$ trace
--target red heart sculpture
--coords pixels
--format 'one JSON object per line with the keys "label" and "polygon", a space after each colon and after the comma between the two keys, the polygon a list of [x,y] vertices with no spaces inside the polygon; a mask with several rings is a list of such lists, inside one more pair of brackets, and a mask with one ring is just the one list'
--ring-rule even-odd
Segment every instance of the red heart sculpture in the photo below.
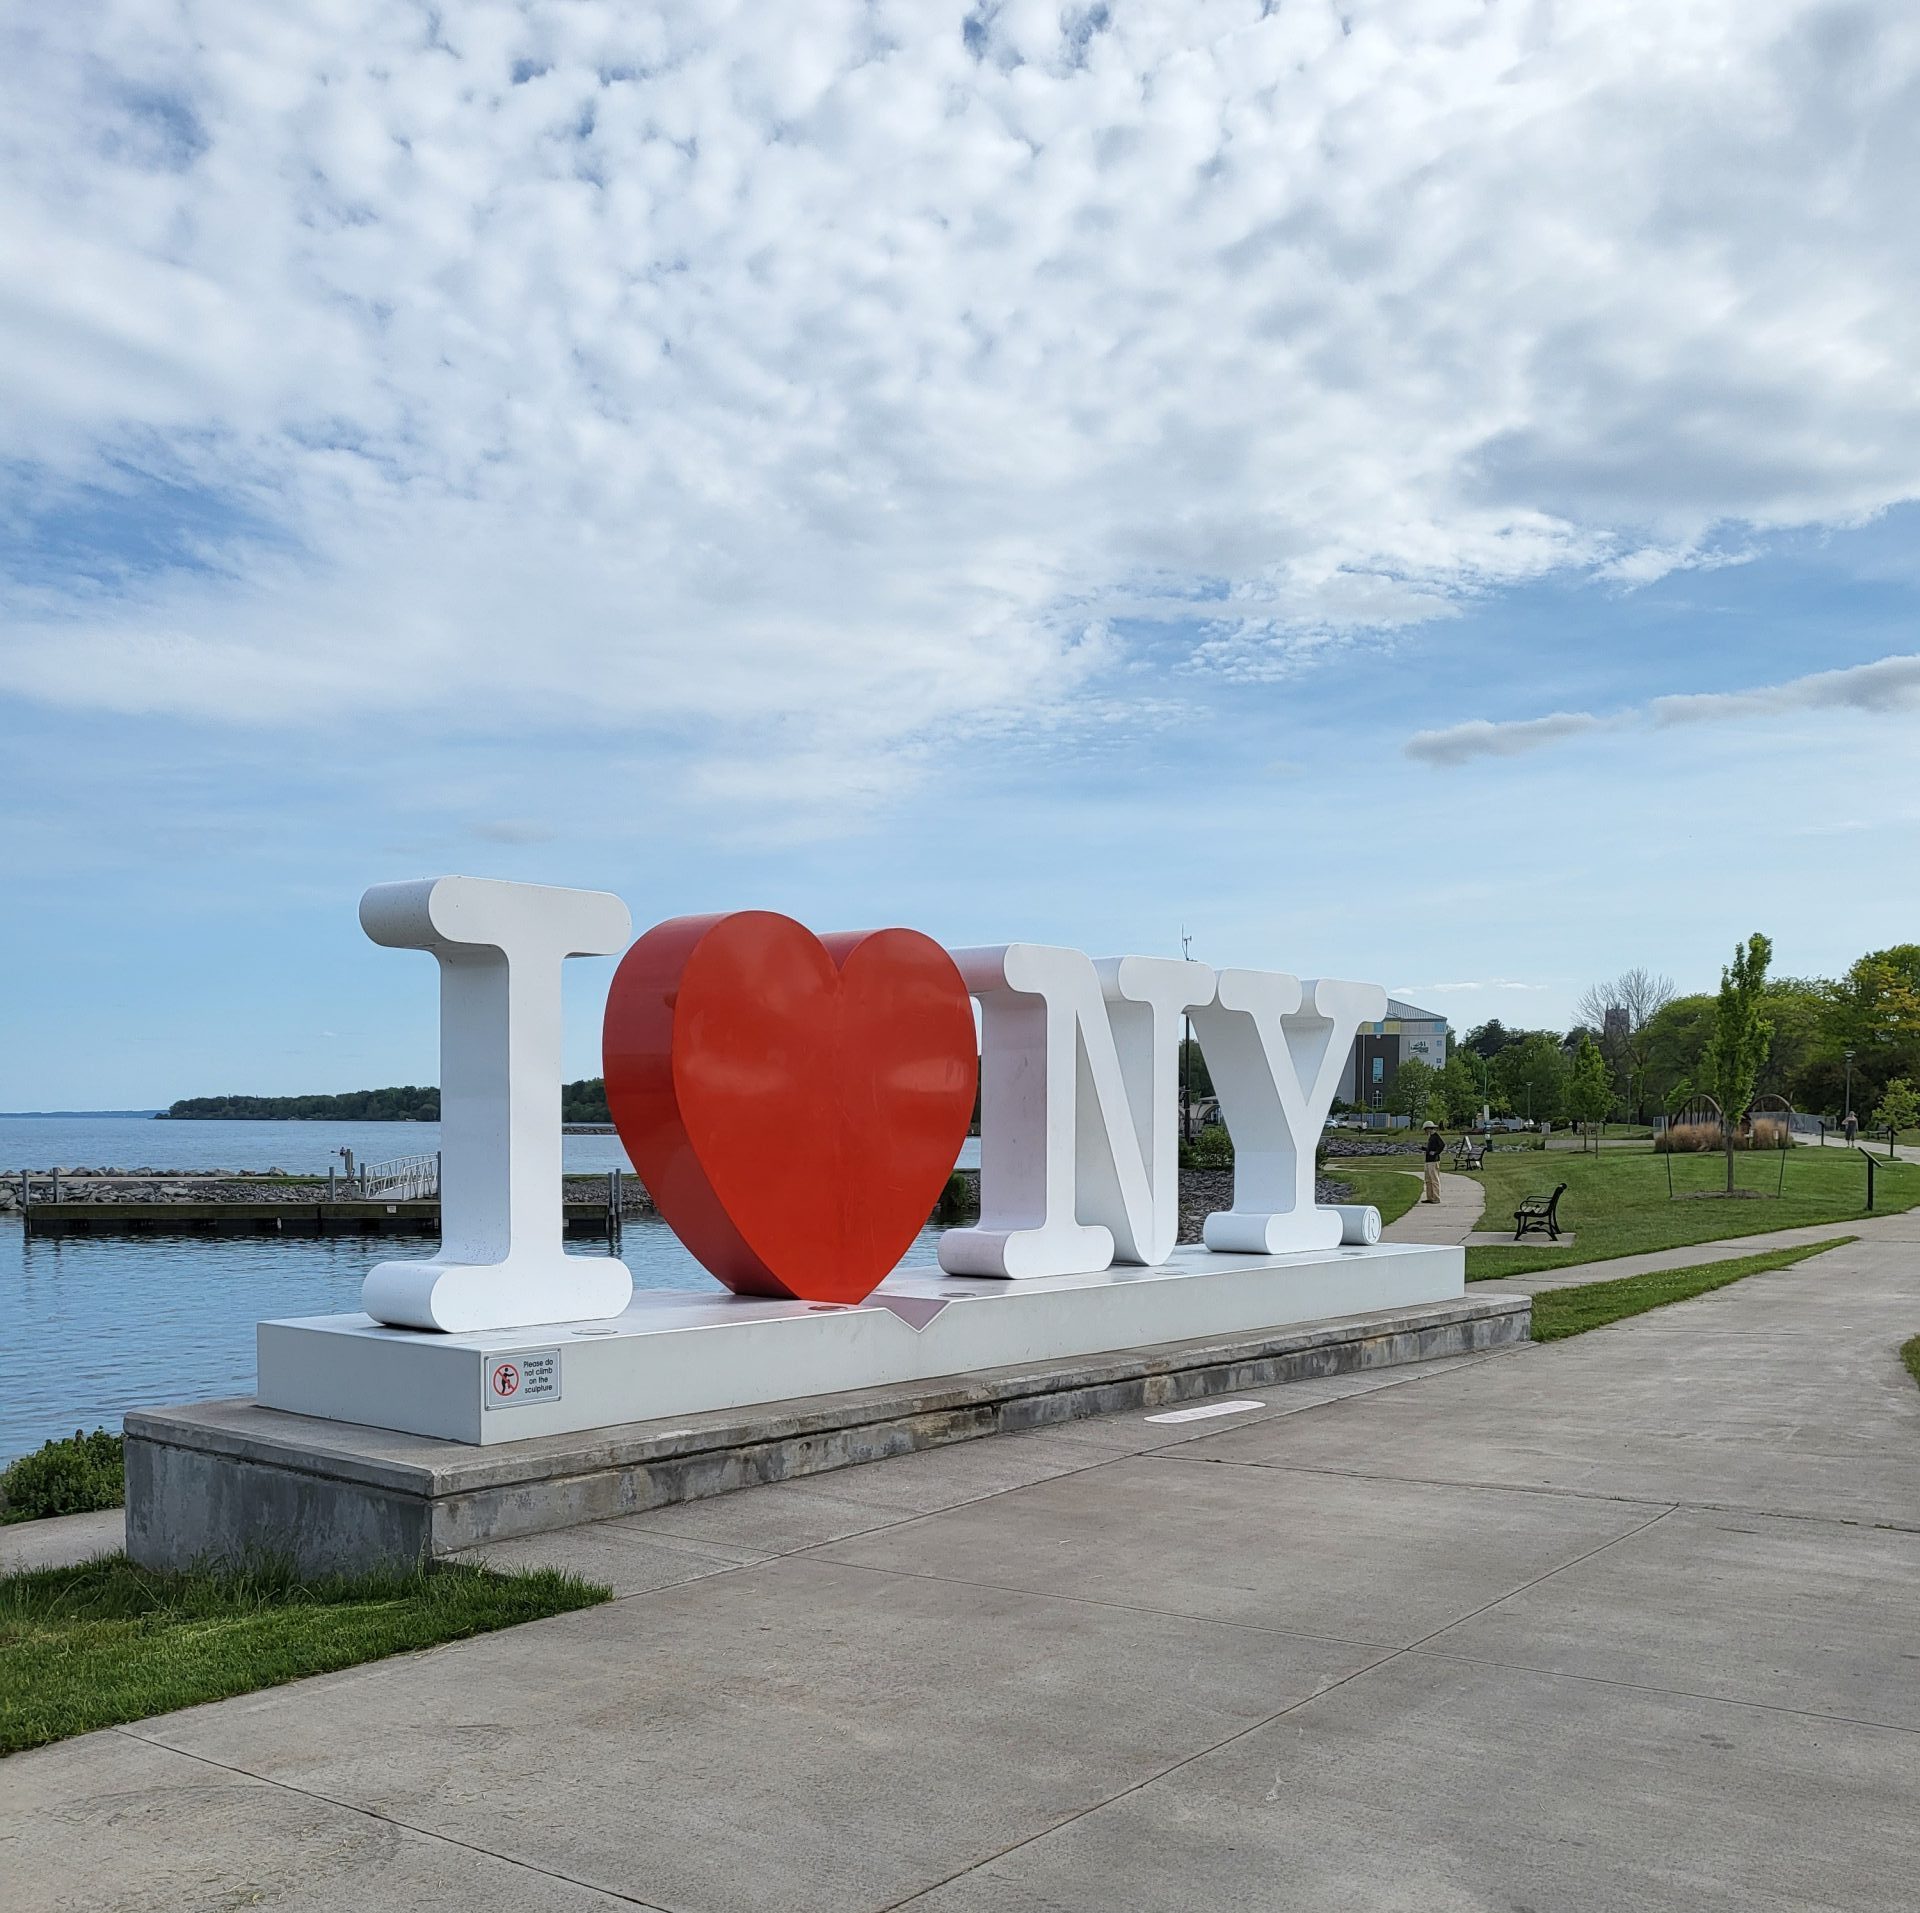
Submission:
{"label": "red heart sculpture", "polygon": [[609,1107],[628,1154],[663,1217],[708,1270],[737,1293],[839,1303],[860,1302],[888,1274],[926,1223],[968,1131],[978,1070],[971,1000],[948,952],[917,931],[894,929],[821,937],[775,912],[745,911],[663,922],[629,948],[610,985],[602,1054]]}

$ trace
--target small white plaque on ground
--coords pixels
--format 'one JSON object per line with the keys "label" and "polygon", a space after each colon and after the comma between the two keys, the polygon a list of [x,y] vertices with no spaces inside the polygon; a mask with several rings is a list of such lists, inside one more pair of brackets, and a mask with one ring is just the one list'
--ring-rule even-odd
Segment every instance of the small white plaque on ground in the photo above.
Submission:
{"label": "small white plaque on ground", "polygon": [[485,1407],[489,1410],[539,1403],[552,1403],[561,1400],[561,1352],[556,1346],[491,1355],[483,1366],[483,1390]]}
{"label": "small white plaque on ground", "polygon": [[1179,1410],[1145,1416],[1146,1421],[1156,1423],[1182,1423],[1260,1409],[1266,1405],[1263,1401],[1237,1399],[1210,1402]]}

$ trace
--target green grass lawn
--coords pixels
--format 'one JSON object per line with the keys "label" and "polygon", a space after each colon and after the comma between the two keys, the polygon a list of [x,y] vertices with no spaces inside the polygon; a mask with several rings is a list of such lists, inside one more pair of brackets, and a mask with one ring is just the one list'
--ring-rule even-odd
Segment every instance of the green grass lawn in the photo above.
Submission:
{"label": "green grass lawn", "polygon": [[1565,1338],[1672,1303],[1718,1289],[1751,1275],[1783,1268],[1855,1241],[1857,1237],[1841,1236],[1811,1244],[1782,1248],[1719,1261],[1536,1293],[1530,1333],[1535,1341],[1543,1342]]}
{"label": "green grass lawn", "polygon": [[1350,1201],[1355,1204],[1371,1204],[1380,1211],[1383,1227],[1407,1212],[1418,1199],[1423,1184],[1418,1170],[1411,1173],[1374,1166],[1352,1165],[1330,1162],[1323,1172],[1328,1178],[1348,1185],[1352,1191]]}
{"label": "green grass lawn", "polygon": [[1917,1385],[1920,1385],[1920,1334],[1906,1341],[1900,1350],[1901,1358]]}
{"label": "green grass lawn", "polygon": [[[1511,1247],[1470,1247],[1467,1252],[1468,1280],[1514,1275],[1781,1229],[1858,1220],[1865,1212],[1865,1166],[1855,1152],[1798,1148],[1786,1154],[1784,1196],[1772,1196],[1783,1165],[1774,1151],[1736,1156],[1736,1183],[1769,1192],[1755,1199],[1727,1199],[1710,1194],[1724,1185],[1724,1156],[1678,1154],[1672,1159],[1674,1188],[1684,1199],[1668,1200],[1667,1158],[1648,1151],[1611,1150],[1598,1154],[1494,1153],[1481,1176],[1488,1193],[1481,1228],[1511,1228],[1512,1212],[1526,1195],[1547,1193],[1559,1181],[1568,1184],[1559,1209],[1560,1224],[1579,1238],[1571,1249],[1555,1246],[1536,1234]],[[1876,1213],[1891,1213],[1920,1204],[1920,1164],[1876,1165]]]}
{"label": "green grass lawn", "polygon": [[118,1554],[71,1568],[31,1570],[0,1577],[0,1755],[38,1746],[69,1736],[601,1603],[611,1591],[550,1570],[508,1574],[452,1565],[419,1572],[304,1584],[272,1571],[226,1576],[150,1573]]}

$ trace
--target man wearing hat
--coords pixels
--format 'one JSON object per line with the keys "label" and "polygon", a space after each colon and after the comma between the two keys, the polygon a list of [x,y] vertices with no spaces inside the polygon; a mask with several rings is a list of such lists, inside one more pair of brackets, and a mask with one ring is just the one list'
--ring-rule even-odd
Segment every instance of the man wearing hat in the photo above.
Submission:
{"label": "man wearing hat", "polygon": [[1425,1123],[1425,1192],[1421,1200],[1428,1203],[1440,1203],[1439,1163],[1445,1148],[1444,1137],[1432,1121]]}

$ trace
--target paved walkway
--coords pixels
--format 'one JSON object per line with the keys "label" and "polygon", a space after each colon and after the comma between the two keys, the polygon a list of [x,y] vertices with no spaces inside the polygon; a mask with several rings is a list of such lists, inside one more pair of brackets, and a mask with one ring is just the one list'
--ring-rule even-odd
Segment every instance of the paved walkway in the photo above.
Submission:
{"label": "paved walkway", "polygon": [[[1902,1143],[1894,1143],[1895,1159],[1907,1162],[1920,1162],[1920,1147]],[[1887,1144],[1883,1139],[1876,1142],[1862,1137],[1858,1146],[1872,1154],[1877,1159],[1883,1161],[1887,1159]],[[1830,1148],[1850,1148],[1841,1136],[1829,1134],[1821,1138],[1821,1145]]]}
{"label": "paved walkway", "polygon": [[1529,1292],[1625,1278],[1664,1269],[1698,1266],[1721,1260],[1735,1259],[1773,1248],[1789,1247],[1853,1236],[1869,1241],[1913,1239],[1920,1230],[1920,1213],[1905,1213],[1887,1217],[1844,1220],[1723,1239],[1683,1247],[1568,1266],[1521,1275],[1490,1278],[1472,1283],[1472,1291]]}
{"label": "paved walkway", "polygon": [[120,1550],[125,1540],[123,1510],[113,1510],[45,1519],[0,1526],[0,1574],[51,1566],[66,1566]]}
{"label": "paved walkway", "polygon": [[603,1608],[82,1739],[0,1763],[0,1869],[9,1913],[52,1908],[603,1909],[1109,1913],[1532,1909],[1907,1910],[1920,1880],[1920,1402],[1894,1351],[1920,1327],[1920,1215],[1861,1226],[1861,1244],[1565,1343],[1285,1388],[1241,1417],[1171,1426],[1133,1415],[963,1445],[514,1545],[494,1558],[560,1558],[612,1581],[622,1597]]}
{"label": "paved walkway", "polygon": [[[1383,1229],[1383,1239],[1398,1242],[1460,1244],[1477,1225],[1485,1199],[1484,1186],[1473,1177],[1443,1171],[1440,1176],[1442,1198],[1438,1205],[1420,1202]],[[1423,1171],[1406,1171],[1418,1182]]]}

